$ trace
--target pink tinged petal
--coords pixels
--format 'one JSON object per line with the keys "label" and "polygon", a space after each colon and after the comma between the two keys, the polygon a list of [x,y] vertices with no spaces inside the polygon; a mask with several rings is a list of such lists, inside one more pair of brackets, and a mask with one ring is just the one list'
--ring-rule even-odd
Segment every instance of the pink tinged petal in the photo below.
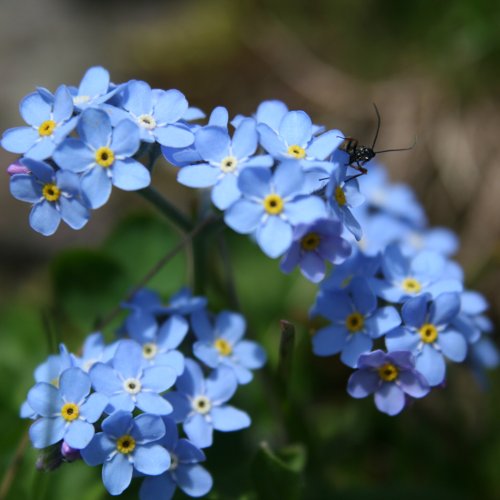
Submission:
{"label": "pink tinged petal", "polygon": [[463,362],[467,354],[467,342],[462,334],[453,330],[447,330],[442,332],[438,336],[437,343],[440,347],[444,355],[449,359],[455,362]]}
{"label": "pink tinged petal", "polygon": [[88,208],[83,205],[80,201],[74,198],[70,198],[70,199],[62,197],[59,201],[60,207],[60,214],[65,223],[73,229],[78,230],[85,226],[89,219],[90,214]]}
{"label": "pink tinged petal", "polygon": [[80,138],[86,144],[95,149],[109,145],[112,132],[111,122],[109,116],[102,110],[90,108],[92,109],[87,109],[82,113],[77,127]]}
{"label": "pink tinged petal", "polygon": [[287,251],[292,242],[292,227],[278,216],[269,216],[266,222],[257,228],[256,238],[259,245],[263,252],[268,256],[272,258],[277,258]]}
{"label": "pink tinged petal", "polygon": [[246,323],[245,319],[241,314],[223,311],[216,317],[215,324],[215,336],[223,338],[232,344],[236,343],[238,341],[244,336],[246,328]]}
{"label": "pink tinged petal", "polygon": [[258,343],[251,341],[244,340],[237,343],[234,347],[233,351],[235,359],[243,366],[250,369],[256,369],[260,368],[265,364],[267,356],[265,351]]}
{"label": "pink tinged petal", "polygon": [[67,87],[65,85],[61,85],[57,90],[54,97],[54,103],[53,114],[55,122],[58,124],[67,120],[72,116],[74,107],[72,98]]}
{"label": "pink tinged petal", "polygon": [[339,353],[345,346],[347,339],[347,332],[344,327],[330,326],[321,329],[316,332],[312,338],[313,350],[314,354],[321,356],[328,356]]}
{"label": "pink tinged petal", "polygon": [[226,174],[213,188],[211,195],[211,198],[214,205],[221,210],[225,210],[238,200],[242,195],[238,187],[236,175],[230,174]]}
{"label": "pink tinged petal", "polygon": [[374,343],[371,338],[363,333],[359,332],[349,336],[343,349],[341,355],[341,361],[347,365],[353,368],[357,367],[360,354],[361,355],[370,352]]}
{"label": "pink tinged petal", "polygon": [[200,448],[203,448],[211,446],[213,441],[213,428],[212,424],[208,422],[204,416],[196,412],[194,415],[184,422],[183,428],[190,441],[196,446]]}
{"label": "pink tinged petal", "polygon": [[29,434],[33,447],[40,449],[40,448],[44,448],[59,441],[63,438],[65,430],[65,420],[61,417],[54,418],[40,418],[32,424],[29,430]]}
{"label": "pink tinged petal", "polygon": [[108,403],[108,397],[101,393],[94,392],[87,399],[80,407],[80,416],[85,420],[90,423],[94,423],[100,418],[106,407]]}
{"label": "pink tinged petal", "polygon": [[134,466],[136,470],[146,475],[155,476],[159,475],[168,470],[171,461],[169,453],[166,449],[159,445],[150,445],[146,446],[141,446],[136,449],[133,454]]}
{"label": "pink tinged petal", "polygon": [[61,375],[59,381],[59,387],[61,396],[68,402],[78,404],[90,393],[91,385],[90,376],[79,368],[75,367],[65,370]]}
{"label": "pink tinged petal", "polygon": [[123,120],[117,124],[113,131],[110,148],[114,152],[115,156],[123,157],[124,156],[128,157],[133,155],[138,151],[140,144],[140,132],[138,126],[131,121],[127,120]]}
{"label": "pink tinged petal", "polygon": [[42,96],[39,92],[33,92],[22,99],[19,107],[21,116],[29,125],[37,127],[44,121],[49,119],[52,109],[52,105],[46,100]]}
{"label": "pink tinged petal", "polygon": [[131,158],[126,158],[128,159],[115,161],[112,168],[112,184],[119,188],[126,191],[132,191],[142,189],[148,186],[151,182],[151,178],[150,173],[146,167],[139,162]]}
{"label": "pink tinged petal", "polygon": [[95,164],[95,159],[94,154],[81,140],[73,138],[68,138],[56,149],[53,155],[53,159],[61,169],[65,169],[77,173],[83,172]]}
{"label": "pink tinged petal", "polygon": [[153,476],[145,477],[140,487],[139,496],[140,500],[151,500],[156,499],[167,500],[171,500],[175,492],[177,484],[171,477],[171,473],[168,473],[157,476]]}
{"label": "pink tinged petal", "polygon": [[416,358],[416,370],[421,372],[431,387],[441,384],[445,380],[446,365],[442,355],[432,345],[424,345],[421,353]]}
{"label": "pink tinged petal", "polygon": [[332,130],[325,133],[314,139],[311,145],[307,149],[307,156],[316,159],[323,160],[328,157],[331,153],[341,145],[344,140],[340,131],[336,130]]}
{"label": "pink tinged petal", "polygon": [[17,174],[10,178],[10,191],[13,197],[21,201],[33,203],[37,202],[41,196],[40,189],[32,175],[21,174]]}
{"label": "pink tinged petal", "polygon": [[401,412],[405,405],[405,396],[403,391],[394,383],[384,383],[379,390],[375,393],[375,405],[380,411],[391,416],[395,415]]}
{"label": "pink tinged petal", "polygon": [[410,371],[401,371],[399,375],[397,380],[401,387],[404,392],[412,397],[417,398],[421,398],[428,394],[430,390],[430,388],[425,378],[418,373],[414,373]]}
{"label": "pink tinged petal", "polygon": [[229,367],[222,366],[212,372],[206,380],[206,394],[214,406],[228,401],[235,393],[238,385],[236,378],[233,372]]}
{"label": "pink tinged petal", "polygon": [[191,165],[183,167],[178,171],[177,178],[179,183],[189,187],[200,188],[212,187],[217,181],[221,173],[220,169],[208,164],[201,164],[199,165]]}
{"label": "pink tinged petal", "polygon": [[171,89],[164,92],[158,100],[155,106],[155,115],[160,123],[172,123],[177,121],[184,117],[188,109],[188,102],[184,95],[179,90]]}
{"label": "pink tinged petal", "polygon": [[326,271],[325,261],[314,251],[305,252],[299,264],[302,274],[310,281],[314,283],[318,283],[324,278]]}
{"label": "pink tinged petal", "polygon": [[97,433],[87,447],[81,451],[81,456],[87,465],[94,466],[104,463],[108,458],[111,453],[115,450],[116,446],[115,442],[110,439],[107,435],[101,432],[102,433]]}
{"label": "pink tinged petal", "polygon": [[258,137],[255,120],[251,118],[248,118],[243,120],[235,130],[232,141],[232,153],[238,158],[245,158],[255,153],[258,145]]}
{"label": "pink tinged petal", "polygon": [[57,229],[61,220],[61,216],[53,203],[43,200],[43,201],[34,205],[30,213],[30,217],[29,218],[31,227],[38,232],[45,236],[52,235]]}
{"label": "pink tinged petal", "polygon": [[78,90],[78,95],[88,96],[92,97],[106,93],[109,87],[109,80],[110,82],[109,72],[104,68],[100,66],[95,66],[88,69],[81,80]]}
{"label": "pink tinged petal", "polygon": [[112,367],[103,363],[95,363],[92,367],[89,373],[94,389],[98,392],[100,392],[107,396],[110,396],[123,390],[123,385],[116,372]]}
{"label": "pink tinged petal", "polygon": [[228,405],[217,407],[212,409],[211,413],[214,429],[220,431],[227,432],[239,430],[250,426],[251,420],[247,413]]}
{"label": "pink tinged petal", "polygon": [[207,470],[200,465],[188,465],[180,464],[174,472],[178,486],[183,492],[192,497],[200,497],[207,494],[211,490],[213,483],[212,477]]}
{"label": "pink tinged petal", "polygon": [[166,147],[181,148],[187,147],[193,144],[194,140],[194,135],[190,130],[181,126],[173,125],[168,125],[165,127],[159,127],[154,130],[154,134],[157,140],[161,145]]}
{"label": "pink tinged petal", "polygon": [[107,171],[99,166],[95,166],[82,176],[81,185],[82,192],[89,202],[91,208],[96,209],[104,205],[109,199],[112,189],[112,183],[108,175]]}
{"label": "pink tinged petal", "polygon": [[144,369],[142,378],[141,379],[141,383],[144,389],[150,389],[158,393],[162,393],[171,387],[175,382],[177,376],[174,370],[167,366],[155,366]]}
{"label": "pink tinged petal", "polygon": [[260,123],[257,128],[259,136],[260,143],[264,149],[270,153],[275,156],[285,156],[287,152],[286,146],[282,138],[278,135],[276,131],[272,130],[267,124]]}
{"label": "pink tinged petal", "polygon": [[56,148],[56,144],[52,140],[50,137],[43,137],[32,146],[25,154],[26,158],[31,158],[37,160],[44,160],[51,156]]}
{"label": "pink tinged petal", "polygon": [[89,423],[78,419],[71,422],[68,427],[64,435],[64,439],[67,444],[72,448],[80,450],[86,447],[90,442],[95,434],[95,430],[93,425]]}
{"label": "pink tinged petal", "polygon": [[183,340],[188,332],[189,326],[186,320],[182,316],[176,315],[170,318],[161,325],[158,334],[158,344],[160,344],[162,348],[171,349],[177,348]]}
{"label": "pink tinged petal", "polygon": [[103,462],[102,477],[104,485],[108,492],[112,495],[120,495],[130,484],[132,478],[133,466],[129,461],[127,455],[118,452],[111,460]]}
{"label": "pink tinged petal", "polygon": [[4,149],[10,152],[22,154],[29,150],[39,138],[38,131],[30,127],[18,127],[14,128],[11,128],[5,131],[2,136],[1,145]]}
{"label": "pink tinged petal", "polygon": [[264,214],[264,209],[262,204],[253,202],[246,199],[242,199],[237,201],[227,209],[224,215],[224,220],[227,225],[235,231],[242,234],[248,234],[253,232],[259,224]]}
{"label": "pink tinged petal", "polygon": [[318,219],[326,217],[327,213],[325,203],[318,196],[307,196],[307,197],[285,203],[285,213],[289,219],[291,224],[294,225],[301,223],[311,223]]}
{"label": "pink tinged petal", "polygon": [[352,398],[363,398],[375,392],[381,384],[381,379],[375,371],[371,370],[356,370],[349,378],[347,387],[347,391]]}
{"label": "pink tinged petal", "polygon": [[365,320],[366,330],[372,338],[378,338],[401,324],[401,319],[396,309],[391,306],[387,306],[378,309],[373,314],[373,315]]}
{"label": "pink tinged petal", "polygon": [[227,131],[219,127],[208,126],[200,129],[196,134],[195,139],[195,147],[204,160],[218,163],[230,154],[230,146],[231,142]]}
{"label": "pink tinged petal", "polygon": [[280,134],[289,145],[298,145],[304,147],[311,137],[312,133],[312,122],[308,115],[302,111],[291,111],[285,115],[281,122],[279,130]]}

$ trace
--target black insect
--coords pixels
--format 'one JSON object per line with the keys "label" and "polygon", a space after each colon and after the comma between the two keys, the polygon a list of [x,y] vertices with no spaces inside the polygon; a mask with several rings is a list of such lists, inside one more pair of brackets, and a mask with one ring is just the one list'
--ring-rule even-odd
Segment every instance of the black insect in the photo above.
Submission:
{"label": "black insect", "polygon": [[367,173],[367,169],[363,166],[377,154],[388,152],[412,150],[416,143],[416,140],[411,147],[405,148],[391,149],[376,151],[374,150],[381,124],[381,118],[377,106],[373,103],[377,118],[377,126],[373,142],[371,147],[360,145],[357,139],[346,137],[341,137],[346,141],[338,148],[344,151],[349,155],[349,160],[346,166],[349,166],[355,169],[360,173],[352,176],[346,179],[346,182]]}

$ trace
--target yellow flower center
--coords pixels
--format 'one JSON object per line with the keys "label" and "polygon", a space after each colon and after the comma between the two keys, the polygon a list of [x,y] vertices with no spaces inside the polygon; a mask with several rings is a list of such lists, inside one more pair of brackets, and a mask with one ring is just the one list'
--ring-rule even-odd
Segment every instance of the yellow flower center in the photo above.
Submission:
{"label": "yellow flower center", "polygon": [[192,400],[192,408],[197,412],[201,414],[205,414],[209,412],[211,409],[211,401],[205,396],[198,396]]}
{"label": "yellow flower center", "polygon": [[125,380],[124,380],[123,384],[124,390],[130,394],[136,394],[140,392],[142,387],[141,382],[137,379],[133,378],[129,378]]}
{"label": "yellow flower center", "polygon": [[43,137],[52,135],[53,132],[56,127],[56,122],[53,120],[47,120],[40,124],[39,128],[38,126],[38,131],[39,135]]}
{"label": "yellow flower center", "polygon": [[307,234],[301,239],[301,248],[306,251],[312,251],[316,249],[319,245],[321,241],[321,240],[320,236],[316,233],[315,232],[311,232]]}
{"label": "yellow flower center", "polygon": [[55,184],[49,183],[44,185],[42,189],[42,193],[44,197],[47,201],[53,202],[58,200],[61,194],[61,192],[59,188]]}
{"label": "yellow flower center", "polygon": [[386,382],[391,382],[397,379],[399,372],[396,366],[391,363],[387,363],[378,368],[378,373],[381,379],[385,381]]}
{"label": "yellow flower center", "polygon": [[271,215],[276,215],[280,214],[283,210],[284,206],[284,202],[282,198],[277,194],[270,194],[263,200],[263,204],[266,212]]}
{"label": "yellow flower center", "polygon": [[137,119],[140,126],[148,130],[153,130],[157,125],[156,121],[152,115],[146,114],[142,114],[144,115],[140,115]]}
{"label": "yellow flower center", "polygon": [[435,325],[428,323],[426,323],[419,329],[419,333],[421,338],[423,342],[427,343],[431,343],[435,342],[438,336],[438,331]]}
{"label": "yellow flower center", "polygon": [[78,418],[79,414],[79,406],[73,403],[67,403],[62,406],[61,410],[61,414],[65,421],[72,421]]}
{"label": "yellow flower center", "polygon": [[354,312],[347,317],[345,323],[346,324],[346,328],[352,333],[357,332],[363,328],[364,324],[364,317],[361,313],[357,312]]}
{"label": "yellow flower center", "polygon": [[337,186],[335,192],[335,199],[338,204],[338,205],[343,206],[346,204],[346,199],[345,194],[343,190],[340,186]]}
{"label": "yellow flower center", "polygon": [[132,436],[128,435],[124,435],[117,439],[116,446],[117,451],[123,454],[129,454],[135,449],[136,443],[135,439]]}
{"label": "yellow flower center", "polygon": [[412,294],[415,294],[420,292],[422,287],[419,281],[413,278],[409,277],[407,278],[406,278],[402,281],[401,286],[405,292]]}
{"label": "yellow flower center", "polygon": [[114,162],[115,157],[113,151],[108,147],[100,147],[95,153],[95,160],[97,164],[105,168],[110,167]]}
{"label": "yellow flower center", "polygon": [[220,168],[223,172],[228,173],[235,171],[237,167],[238,162],[236,157],[232,156],[227,156],[222,160],[220,164]]}
{"label": "yellow flower center", "polygon": [[217,338],[214,343],[214,346],[217,350],[222,356],[227,356],[231,354],[232,352],[232,347],[230,343],[226,340],[221,338]]}
{"label": "yellow flower center", "polygon": [[305,157],[306,153],[305,149],[298,145],[293,145],[289,146],[287,151],[289,155],[297,159],[301,159]]}
{"label": "yellow flower center", "polygon": [[143,357],[147,359],[151,359],[155,357],[157,353],[158,349],[156,344],[154,343],[147,343],[143,345],[142,349]]}

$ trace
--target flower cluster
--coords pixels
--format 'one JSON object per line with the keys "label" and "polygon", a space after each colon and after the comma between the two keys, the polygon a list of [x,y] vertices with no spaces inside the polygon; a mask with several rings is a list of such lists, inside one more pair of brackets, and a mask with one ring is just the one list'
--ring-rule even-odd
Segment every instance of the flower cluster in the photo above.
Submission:
{"label": "flower cluster", "polygon": [[[246,324],[242,315],[226,311],[213,315],[206,309],[206,298],[191,296],[188,290],[182,290],[172,298],[168,306],[164,306],[157,294],[148,290],[142,290],[123,306],[131,311],[120,329],[120,337],[110,344],[106,344],[101,333],[95,332],[87,337],[80,356],[72,354],[62,345],[60,355],[53,355],[35,370],[36,384],[31,389],[21,411],[22,416],[34,420],[29,431],[34,448],[52,449],[50,466],[42,463],[41,467],[53,467],[64,460],[71,461],[80,458],[90,466],[103,465],[102,474],[104,485],[110,494],[119,495],[128,487],[135,475],[142,476],[141,499],[170,499],[177,486],[187,494],[195,497],[205,495],[212,487],[211,475],[199,464],[206,459],[202,450],[212,445],[214,431],[230,432],[248,427],[252,421],[246,413],[229,404],[239,385],[249,383],[253,377],[252,370],[262,367],[266,360],[265,353],[257,343],[244,339]],[[180,438],[177,424],[181,424],[187,438]],[[191,351],[199,362],[186,355]]]}
{"label": "flower cluster", "polygon": [[423,210],[410,188],[403,185],[390,185],[383,167],[374,165],[367,176],[360,178],[360,189],[367,202],[353,211],[363,226],[363,236],[357,243],[351,238],[353,253],[346,261],[334,267],[329,276],[321,284],[310,316],[325,318],[329,323],[317,330],[312,339],[313,352],[321,357],[339,354],[342,362],[356,370],[349,379],[348,393],[357,399],[374,393],[377,409],[391,415],[399,413],[410,399],[424,397],[432,387],[442,387],[446,381],[447,362],[468,362],[479,372],[499,365],[498,353],[488,334],[493,327],[484,315],[488,304],[478,292],[464,290],[462,270],[457,263],[449,259],[458,248],[458,238],[445,228],[428,228]]}

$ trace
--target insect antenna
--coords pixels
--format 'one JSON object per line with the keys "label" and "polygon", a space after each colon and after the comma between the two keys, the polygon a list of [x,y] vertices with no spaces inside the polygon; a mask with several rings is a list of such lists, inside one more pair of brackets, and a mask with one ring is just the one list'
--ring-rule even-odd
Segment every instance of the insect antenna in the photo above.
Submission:
{"label": "insect antenna", "polygon": [[415,136],[414,144],[413,142],[412,146],[405,148],[389,149],[377,151],[375,151],[373,152],[377,154],[381,153],[390,152],[401,151],[405,151],[410,150],[414,148],[417,142],[417,138]]}
{"label": "insect antenna", "polygon": [[376,131],[372,145],[371,149],[373,150],[375,146],[378,136],[381,124],[381,119],[379,111],[375,103],[372,103],[374,107],[376,113],[377,119],[377,127]]}

